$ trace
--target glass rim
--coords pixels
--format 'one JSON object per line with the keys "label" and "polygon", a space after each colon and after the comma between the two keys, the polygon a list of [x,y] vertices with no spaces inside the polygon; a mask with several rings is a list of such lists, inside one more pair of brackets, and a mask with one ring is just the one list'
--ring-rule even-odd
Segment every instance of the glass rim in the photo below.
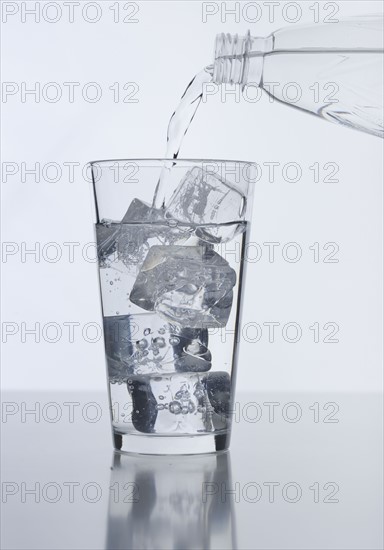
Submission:
{"label": "glass rim", "polygon": [[224,164],[225,163],[231,163],[245,165],[250,165],[257,166],[257,163],[255,161],[251,161],[228,159],[197,158],[177,158],[155,157],[153,158],[127,158],[109,159],[89,161],[88,165],[103,164],[114,162],[135,162],[139,163],[148,162],[154,162],[158,163],[163,162],[173,162],[177,163],[181,162],[188,163],[199,163],[208,162]]}

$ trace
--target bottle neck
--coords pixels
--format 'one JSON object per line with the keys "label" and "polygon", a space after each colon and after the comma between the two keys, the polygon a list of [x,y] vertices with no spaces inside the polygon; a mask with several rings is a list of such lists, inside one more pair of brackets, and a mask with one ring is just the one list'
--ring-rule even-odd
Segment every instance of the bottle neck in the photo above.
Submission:
{"label": "bottle neck", "polygon": [[273,51],[273,34],[265,38],[255,37],[251,37],[249,30],[247,35],[242,37],[237,35],[224,34],[224,33],[217,35],[215,45],[215,57],[213,69],[213,81],[217,84],[239,84],[243,87],[249,84],[259,86],[262,77],[264,58],[265,53]]}

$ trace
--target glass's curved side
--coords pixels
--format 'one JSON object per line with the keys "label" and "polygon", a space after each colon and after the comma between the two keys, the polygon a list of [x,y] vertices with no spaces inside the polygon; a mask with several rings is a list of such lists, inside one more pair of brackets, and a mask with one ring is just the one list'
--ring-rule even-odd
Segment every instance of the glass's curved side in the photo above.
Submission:
{"label": "glass's curved side", "polygon": [[[97,211],[96,227],[106,355],[115,446],[118,450],[154,454],[191,454],[228,449],[233,405],[242,293],[245,273],[245,257],[252,204],[252,190],[256,175],[254,165],[246,162],[206,160],[149,160],[104,161],[91,163]],[[153,206],[159,179],[164,176],[166,170],[163,208]]]}

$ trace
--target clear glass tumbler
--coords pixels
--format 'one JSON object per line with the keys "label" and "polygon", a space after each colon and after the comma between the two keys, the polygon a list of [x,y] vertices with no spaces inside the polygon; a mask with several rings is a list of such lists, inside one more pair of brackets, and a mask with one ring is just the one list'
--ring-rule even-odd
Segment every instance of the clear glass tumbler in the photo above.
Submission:
{"label": "clear glass tumbler", "polygon": [[256,169],[251,163],[236,161],[147,159],[91,162],[96,208],[96,230],[106,358],[115,449],[122,451],[153,454],[193,454],[225,450],[229,447],[239,335],[239,324],[245,272],[245,257]]}

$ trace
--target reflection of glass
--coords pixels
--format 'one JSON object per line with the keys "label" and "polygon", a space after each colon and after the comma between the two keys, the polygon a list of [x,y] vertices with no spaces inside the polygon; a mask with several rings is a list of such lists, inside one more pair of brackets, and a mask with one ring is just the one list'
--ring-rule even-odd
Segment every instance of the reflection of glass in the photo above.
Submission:
{"label": "reflection of glass", "polygon": [[111,478],[106,549],[111,550],[150,549],[221,549],[236,549],[236,537],[233,495],[227,493],[232,487],[230,461],[229,453],[212,454],[193,456],[149,456],[127,455],[115,453]]}
{"label": "reflection of glass", "polygon": [[[255,167],[246,162],[182,160],[164,160],[102,161],[91,163],[97,209],[96,230],[105,342],[115,447],[123,451],[154,454],[193,454],[225,450],[229,444],[234,383],[236,374],[240,313],[245,267],[245,251],[248,235]],[[153,206],[159,182],[165,172],[167,176],[166,192],[159,207]]]}

